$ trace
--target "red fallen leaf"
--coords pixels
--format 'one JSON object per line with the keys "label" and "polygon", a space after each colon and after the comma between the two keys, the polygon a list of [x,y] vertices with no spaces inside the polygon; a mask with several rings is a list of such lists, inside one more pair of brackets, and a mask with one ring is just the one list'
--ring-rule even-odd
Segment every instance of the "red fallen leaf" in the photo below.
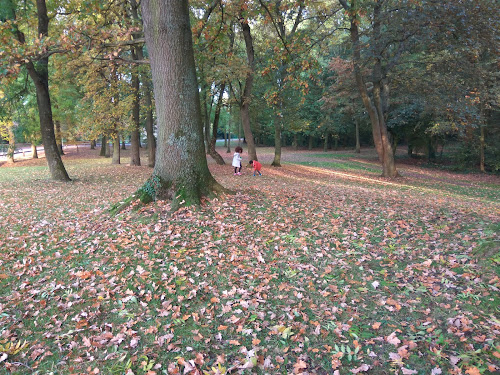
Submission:
{"label": "red fallen leaf", "polygon": [[200,366],[204,364],[204,358],[203,354],[199,353],[196,353],[194,362],[199,365],[200,365]]}
{"label": "red fallen leaf", "polygon": [[8,277],[8,275],[4,274],[0,274],[0,280],[5,279],[9,278]]}
{"label": "red fallen leaf", "polygon": [[480,375],[480,371],[477,367],[473,366],[475,367],[471,367],[467,369],[465,373],[471,375]]}
{"label": "red fallen leaf", "polygon": [[298,362],[297,362],[293,365],[294,369],[294,373],[297,374],[302,373],[302,370],[307,368],[307,363],[299,359]]}
{"label": "red fallen leaf", "polygon": [[375,322],[372,326],[373,329],[378,330],[380,327],[382,323],[380,322]]}
{"label": "red fallen leaf", "polygon": [[261,341],[261,340],[254,338],[252,341],[252,343],[254,346],[258,345]]}
{"label": "red fallen leaf", "polygon": [[396,346],[400,343],[402,342],[397,338],[396,333],[395,331],[388,336],[387,335],[386,340],[387,342]]}
{"label": "red fallen leaf", "polygon": [[237,340],[230,340],[229,343],[233,345],[241,345],[239,341]]}
{"label": "red fallen leaf", "polygon": [[220,325],[218,328],[219,331],[224,330],[225,330],[229,327],[228,326]]}

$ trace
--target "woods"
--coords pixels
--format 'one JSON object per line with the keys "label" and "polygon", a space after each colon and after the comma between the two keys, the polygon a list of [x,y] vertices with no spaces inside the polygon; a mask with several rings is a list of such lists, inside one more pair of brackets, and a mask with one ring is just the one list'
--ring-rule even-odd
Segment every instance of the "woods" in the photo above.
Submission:
{"label": "woods", "polygon": [[500,160],[499,9],[494,0],[435,1],[431,0],[139,0],[23,0],[0,0],[0,373],[32,374],[209,375],[250,374],[495,374],[500,370],[499,307]]}
{"label": "woods", "polygon": [[[205,151],[210,152],[210,139],[229,132],[243,136],[251,159],[258,159],[257,145],[275,146],[274,166],[279,167],[281,146],[336,148],[373,146],[377,149],[384,176],[390,178],[398,176],[394,150],[399,144],[407,147],[409,156],[464,169],[477,169],[483,172],[497,172],[499,167],[498,150],[498,69],[497,54],[498,12],[493,1],[465,2],[442,5],[430,1],[372,0],[314,2],[270,1],[253,2],[192,1],[190,7],[197,85],[201,94],[198,105],[201,109]],[[144,44],[143,15],[136,1],[118,1],[105,7],[96,1],[53,4],[48,8],[43,1],[24,8],[12,0],[4,0],[1,14],[2,56],[2,120],[16,123],[20,130],[15,136],[17,143],[43,142],[53,179],[69,180],[54,140],[56,132],[66,141],[93,141],[104,135],[116,143],[120,139],[130,143],[135,155],[130,164],[140,165],[138,149],[143,145],[149,149],[148,166],[155,166],[156,140],[160,125],[153,114],[158,98],[152,99],[150,51]],[[27,105],[40,114],[39,139],[24,111]],[[353,66],[352,72],[332,70],[332,61],[342,61]],[[120,163],[117,145],[112,162]],[[60,123],[61,132],[51,130]],[[443,148],[452,151],[443,157]],[[221,132],[212,131],[214,123]],[[7,131],[2,138],[8,143]]]}

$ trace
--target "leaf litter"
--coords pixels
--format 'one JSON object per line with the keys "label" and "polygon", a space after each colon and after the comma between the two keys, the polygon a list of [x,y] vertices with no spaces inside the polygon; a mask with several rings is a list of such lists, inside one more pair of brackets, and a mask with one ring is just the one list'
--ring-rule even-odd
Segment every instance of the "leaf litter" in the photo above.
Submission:
{"label": "leaf litter", "polygon": [[227,168],[210,165],[213,174],[224,185],[237,190],[237,194],[218,197],[197,208],[184,208],[171,215],[169,202],[159,201],[145,207],[133,207],[112,218],[107,211],[110,205],[130,195],[147,177],[151,169],[107,165],[95,158],[83,163],[69,163],[70,173],[77,178],[70,184],[48,182],[42,170],[27,168],[23,174],[1,171],[0,302],[0,364],[10,373],[99,374],[209,374],[252,373],[275,374],[412,373],[455,374],[495,373],[499,366],[498,255],[488,260],[492,244],[498,244],[498,202],[459,198],[446,192],[380,186],[372,175],[373,183],[321,173],[291,163],[279,169],[267,168],[262,179],[245,174],[238,179],[228,173]]}

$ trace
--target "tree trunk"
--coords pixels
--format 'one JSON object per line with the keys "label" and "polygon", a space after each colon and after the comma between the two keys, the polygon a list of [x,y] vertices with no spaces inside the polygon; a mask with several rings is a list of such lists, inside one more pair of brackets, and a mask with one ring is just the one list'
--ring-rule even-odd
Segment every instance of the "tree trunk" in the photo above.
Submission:
{"label": "tree trunk", "polygon": [[309,135],[308,144],[308,150],[312,150],[313,146],[313,141],[314,139],[312,135]]}
{"label": "tree trunk", "polygon": [[250,123],[250,115],[249,111],[254,77],[254,54],[253,41],[250,28],[247,20],[242,17],[240,19],[240,24],[242,29],[245,42],[249,70],[246,77],[245,86],[243,93],[240,110],[241,120],[245,137],[247,143],[248,153],[250,160],[258,160],[253,136]]}
{"label": "tree trunk", "polygon": [[64,155],[62,141],[62,137],[60,121],[56,119],[55,124],[55,131],[56,141],[59,153],[61,156]]}
{"label": "tree trunk", "polygon": [[296,132],[295,134],[294,132],[293,137],[292,145],[295,150],[298,150],[298,136]]}
{"label": "tree trunk", "polygon": [[[36,70],[34,64],[30,62],[26,64],[30,76],[35,84],[40,123],[40,127],[45,154],[51,175],[53,180],[64,181],[70,181],[69,177],[62,161],[58,146],[56,141],[52,114],[50,97],[48,83],[48,58],[38,62],[39,71]],[[41,0],[38,0],[36,4],[45,2]]]}
{"label": "tree trunk", "polygon": [[156,139],[154,135],[154,130],[153,111],[151,93],[151,83],[148,78],[145,88],[145,104],[147,108],[146,111],[146,120],[145,127],[147,136],[148,148],[148,167],[155,167],[156,150],[157,146],[156,143]]}
{"label": "tree trunk", "polygon": [[122,135],[121,140],[121,150],[126,150],[126,145],[125,136]]}
{"label": "tree trunk", "polygon": [[141,190],[141,201],[146,202],[157,197],[173,199],[172,209],[176,209],[181,205],[201,204],[202,197],[212,195],[216,192],[225,191],[216,181],[209,171],[205,155],[198,86],[196,75],[188,4],[188,0],[166,0],[162,2],[143,0],[141,5],[147,46],[150,56],[158,123],[158,149],[152,181],[158,181],[153,196],[145,193],[146,189]]}
{"label": "tree trunk", "polygon": [[37,159],[39,158],[38,156],[37,147],[35,143],[32,143],[31,145],[32,153],[32,157],[33,159]]}
{"label": "tree trunk", "polygon": [[[155,167],[156,147],[156,139],[154,135],[153,106],[151,96],[151,82],[147,74],[143,73],[140,77],[142,81],[144,89],[144,96],[146,111],[146,119],[145,128],[147,136],[148,162],[148,167]],[[130,0],[131,5],[132,17],[138,22],[143,23],[139,16],[138,8],[139,6],[136,0]],[[143,46],[134,47],[137,60],[144,60]],[[138,36],[133,34],[134,39]]]}
{"label": "tree trunk", "polygon": [[120,146],[120,139],[119,134],[116,134],[115,138],[114,136],[113,139],[113,147],[112,164],[120,164],[121,161],[120,156],[121,147]]}
{"label": "tree trunk", "polygon": [[353,117],[355,124],[355,134],[356,142],[355,151],[356,153],[360,153],[360,144],[359,127],[359,122],[356,116],[353,116]]}
{"label": "tree trunk", "polygon": [[[203,113],[202,120],[203,118],[204,140],[206,154],[209,154],[210,131],[210,112],[208,110],[208,89],[204,83],[204,89],[202,89],[203,100],[202,101],[203,109]],[[213,104],[210,104],[210,109],[212,105]]]}
{"label": "tree trunk", "polygon": [[275,115],[274,131],[275,129],[274,143],[275,141],[274,154],[274,158],[272,164],[271,162],[271,166],[277,167],[281,167],[281,163],[282,145],[281,139],[282,135],[281,130],[281,117],[278,112]]}
{"label": "tree trunk", "polygon": [[[139,131],[140,121],[140,91],[139,93],[140,86],[139,77],[137,71],[133,70],[132,73],[132,87],[134,98],[132,106],[132,110],[133,128],[131,132],[131,145],[130,149],[131,155],[130,166],[141,166],[140,157],[140,135]],[[135,51],[132,56],[137,57]]]}
{"label": "tree trunk", "polygon": [[[361,66],[360,38],[355,11],[351,16],[351,25],[350,30],[351,40],[353,47],[353,58],[354,72],[357,86],[364,105],[369,115],[372,127],[372,132],[375,146],[383,169],[382,176],[392,178],[397,177],[398,173],[396,169],[391,145],[389,139],[383,111],[383,100],[381,96],[382,82],[381,62],[379,57],[374,59],[373,74],[373,102],[369,95],[362,75]],[[374,31],[374,35],[378,35],[380,24],[378,15],[379,3],[375,7],[373,25]],[[352,13],[357,6],[356,1],[352,0],[350,7],[345,0],[340,1],[344,8]]]}
{"label": "tree trunk", "polygon": [[106,149],[107,137],[103,135],[101,139],[101,143],[100,156],[106,156]]}
{"label": "tree trunk", "polygon": [[95,150],[96,146],[96,140],[91,140],[90,144],[90,148],[91,150]]}
{"label": "tree trunk", "polygon": [[324,146],[323,151],[326,152],[328,151],[328,142],[329,134],[327,133],[325,133],[324,138]]}
{"label": "tree trunk", "polygon": [[216,145],[218,125],[220,118],[220,113],[222,106],[223,100],[223,96],[225,89],[225,85],[226,84],[222,83],[220,88],[220,92],[218,100],[216,107],[213,125],[212,134],[209,145],[209,153],[211,157],[215,160],[218,165],[225,165],[225,162],[221,155],[216,151]]}
{"label": "tree trunk", "polygon": [[[55,136],[50,97],[48,81],[48,56],[38,60],[36,69],[31,60],[27,60],[26,65],[27,71],[34,83],[36,91],[37,103],[39,114],[41,134],[45,152],[45,156],[48,164],[52,179],[62,181],[71,181],[66,171],[57,147]],[[44,38],[48,37],[49,19],[45,0],[36,0],[38,27],[37,36]],[[20,44],[25,44],[25,36],[23,32],[19,30],[15,22],[16,18],[16,9],[12,1],[8,1],[2,4],[9,19],[13,21],[12,30]]]}
{"label": "tree trunk", "polygon": [[14,125],[15,124],[11,123],[8,126],[8,138],[9,144],[7,152],[7,159],[8,163],[14,163],[15,145],[15,140]]}
{"label": "tree trunk", "polygon": [[106,158],[110,158],[111,157],[110,146],[109,138],[106,138],[105,151],[105,156]]}
{"label": "tree trunk", "polygon": [[485,147],[485,134],[484,125],[480,125],[480,171],[484,173],[485,171],[485,151],[484,153]]}

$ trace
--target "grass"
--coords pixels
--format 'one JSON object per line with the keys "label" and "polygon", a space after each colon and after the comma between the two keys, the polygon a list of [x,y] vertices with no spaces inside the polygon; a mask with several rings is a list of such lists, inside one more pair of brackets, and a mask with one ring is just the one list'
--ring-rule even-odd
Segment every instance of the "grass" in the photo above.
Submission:
{"label": "grass", "polygon": [[211,171],[223,185],[239,191],[236,196],[223,196],[202,206],[169,214],[169,202],[157,202],[137,209],[131,208],[111,217],[108,209],[134,192],[152,172],[146,167],[111,166],[108,161],[84,152],[64,158],[74,182],[67,184],[49,182],[45,166],[31,162],[0,170],[1,207],[0,250],[0,344],[28,342],[19,352],[3,350],[7,356],[0,364],[7,371],[22,374],[71,374],[75,373],[134,374],[202,373],[332,374],[337,369],[343,374],[369,367],[369,373],[382,374],[410,371],[426,375],[438,369],[445,373],[496,373],[499,355],[498,266],[499,205],[495,193],[500,185],[496,177],[464,176],[403,166],[404,179],[390,184],[374,175],[379,167],[346,158],[307,165],[314,153],[284,153],[284,168],[269,168],[272,155],[261,151],[264,177],[232,176],[230,165],[218,166],[210,162]]}

